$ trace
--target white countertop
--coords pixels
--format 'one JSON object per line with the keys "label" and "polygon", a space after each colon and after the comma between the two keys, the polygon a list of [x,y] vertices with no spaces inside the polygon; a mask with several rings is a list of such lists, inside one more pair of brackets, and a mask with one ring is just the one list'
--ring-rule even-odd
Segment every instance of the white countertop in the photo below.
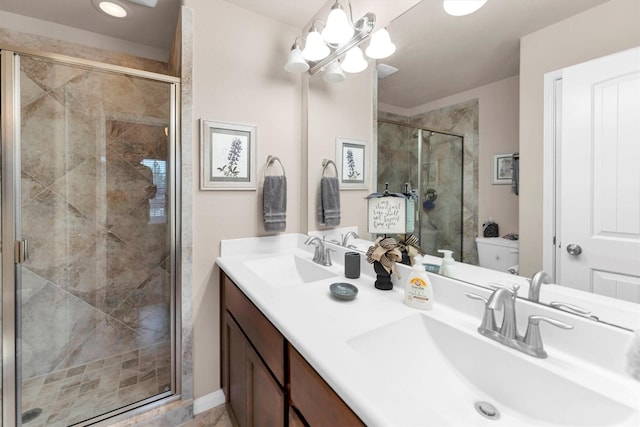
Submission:
{"label": "white countertop", "polygon": [[[433,384],[434,393],[428,398],[417,390],[407,390],[397,370],[405,366],[409,376],[412,369],[430,370],[429,360],[413,360],[410,354],[387,363],[395,369],[373,364],[348,343],[354,338],[384,325],[407,318],[418,312],[455,323],[458,328],[474,331],[479,325],[483,310],[482,304],[460,296],[466,291],[488,296],[488,291],[462,282],[431,274],[435,294],[434,309],[426,313],[404,305],[402,285],[410,271],[405,265],[399,268],[404,280],[396,281],[392,291],[381,291],[374,288],[375,274],[371,265],[362,260],[361,277],[356,280],[344,278],[343,251],[335,246],[334,265],[327,267],[336,277],[300,285],[276,288],[264,284],[263,280],[244,265],[247,260],[283,254],[292,254],[311,260],[314,248],[302,244],[306,236],[297,233],[259,238],[229,240],[221,242],[221,256],[216,262],[363,421],[370,426],[465,425],[485,426],[530,425],[536,421],[501,409],[502,420],[490,420],[458,410],[448,399],[439,400],[437,391],[442,385]],[[564,334],[545,329],[545,345],[554,356],[536,363],[557,364],[557,369],[565,369],[569,364],[577,377],[596,369],[611,374],[616,378],[613,384],[630,390],[632,397],[636,390],[621,374],[624,369],[624,354],[611,356],[612,348],[624,347],[632,334],[626,331],[601,325],[594,335],[592,322],[558,312],[553,317],[574,324],[574,330]],[[358,287],[359,292],[354,301],[340,301],[330,296],[329,285],[335,282],[348,282]],[[586,345],[587,360],[575,360],[561,348],[569,341],[580,349]],[[518,306],[524,314],[540,312],[540,307],[524,302]],[[599,346],[581,342],[599,340]],[[519,320],[520,331],[526,328]],[[466,394],[460,391],[461,398],[466,399]]]}

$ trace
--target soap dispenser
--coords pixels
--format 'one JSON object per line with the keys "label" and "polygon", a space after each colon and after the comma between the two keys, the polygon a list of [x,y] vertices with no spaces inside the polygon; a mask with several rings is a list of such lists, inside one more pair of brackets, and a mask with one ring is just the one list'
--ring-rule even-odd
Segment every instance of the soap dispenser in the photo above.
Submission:
{"label": "soap dispenser", "polygon": [[449,250],[445,250],[439,249],[438,252],[444,254],[439,270],[439,274],[446,276],[451,276],[452,272],[452,266],[454,265],[455,261],[452,255],[453,251]]}
{"label": "soap dispenser", "polygon": [[404,303],[414,308],[425,310],[431,310],[433,303],[433,290],[427,274],[423,265],[423,258],[419,254],[413,257],[414,261],[412,270],[405,287]]}

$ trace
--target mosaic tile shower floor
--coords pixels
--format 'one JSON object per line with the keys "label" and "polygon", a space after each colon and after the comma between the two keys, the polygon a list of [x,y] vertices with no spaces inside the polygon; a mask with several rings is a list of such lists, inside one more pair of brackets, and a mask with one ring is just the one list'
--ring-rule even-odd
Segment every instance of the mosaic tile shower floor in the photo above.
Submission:
{"label": "mosaic tile shower floor", "polygon": [[33,378],[23,382],[22,403],[23,413],[39,407],[42,411],[36,418],[24,423],[24,427],[56,427],[67,426],[146,398],[169,389],[171,376],[169,342],[136,350]]}

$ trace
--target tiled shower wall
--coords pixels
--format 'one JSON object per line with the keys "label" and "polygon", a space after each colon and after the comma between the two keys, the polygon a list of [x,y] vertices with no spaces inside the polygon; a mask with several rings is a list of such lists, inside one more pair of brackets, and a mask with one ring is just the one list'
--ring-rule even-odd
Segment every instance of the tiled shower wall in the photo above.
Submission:
{"label": "tiled shower wall", "polygon": [[[464,136],[463,172],[462,215],[461,221],[457,218],[453,221],[448,221],[451,227],[455,227],[462,222],[462,260],[467,263],[478,265],[478,258],[475,240],[478,227],[478,144],[479,102],[477,98],[468,101],[410,117],[402,116],[379,111],[378,118],[409,124],[415,128],[429,129]],[[416,147],[416,140],[404,130],[392,130],[392,127],[380,129],[385,123],[379,122],[378,147],[378,190],[382,190],[386,181],[417,182],[417,151],[413,154],[407,153],[407,137],[413,147]],[[456,199],[447,203],[453,209],[459,210],[460,200]],[[436,203],[443,203],[443,197],[441,193]],[[399,189],[389,187],[393,191],[399,191]],[[446,241],[435,244],[445,245]],[[435,237],[431,240],[439,241]],[[453,157],[459,157],[459,153]]]}
{"label": "tiled shower wall", "polygon": [[[166,129],[169,123],[170,101],[169,84],[63,65],[23,56],[21,63],[22,234],[30,243],[30,258],[22,267],[21,309],[22,325],[20,345],[23,381],[158,345],[170,341],[170,301],[171,295],[167,199],[162,174],[168,167],[168,140]],[[169,371],[165,366],[162,377],[154,392],[170,383]]]}

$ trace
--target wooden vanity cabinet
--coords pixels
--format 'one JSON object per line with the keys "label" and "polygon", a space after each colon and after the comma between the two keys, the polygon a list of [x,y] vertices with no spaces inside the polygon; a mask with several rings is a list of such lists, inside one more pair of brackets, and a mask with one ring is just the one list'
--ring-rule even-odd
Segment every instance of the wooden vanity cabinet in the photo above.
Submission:
{"label": "wooden vanity cabinet", "polygon": [[293,347],[289,345],[290,378],[290,402],[302,415],[307,423],[311,426],[365,426],[359,418],[344,402]]}
{"label": "wooden vanity cabinet", "polygon": [[225,274],[221,271],[221,360],[221,374],[228,411],[234,424],[240,426],[287,426],[291,427],[312,426],[357,426],[364,425],[354,413],[291,345],[260,311]]}

